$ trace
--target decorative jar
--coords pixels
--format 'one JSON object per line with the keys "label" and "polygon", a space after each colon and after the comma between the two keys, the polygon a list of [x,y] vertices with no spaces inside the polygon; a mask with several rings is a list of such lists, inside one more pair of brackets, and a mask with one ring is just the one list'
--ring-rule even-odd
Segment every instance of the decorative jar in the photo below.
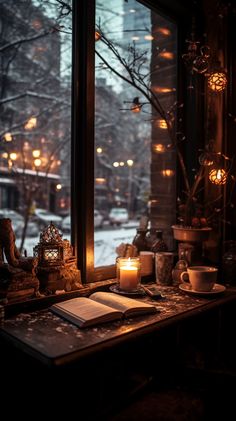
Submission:
{"label": "decorative jar", "polygon": [[141,265],[140,260],[138,257],[130,258],[118,257],[116,260],[117,280],[119,289],[125,291],[133,292],[138,290],[140,286],[141,276]]}

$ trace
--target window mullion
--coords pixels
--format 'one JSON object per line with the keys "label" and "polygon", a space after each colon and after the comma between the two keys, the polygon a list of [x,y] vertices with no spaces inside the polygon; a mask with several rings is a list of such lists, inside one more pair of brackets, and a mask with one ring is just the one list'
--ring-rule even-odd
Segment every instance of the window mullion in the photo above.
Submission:
{"label": "window mullion", "polygon": [[78,266],[81,271],[82,279],[88,282],[93,280],[94,256],[94,223],[93,219],[94,197],[94,161],[93,157],[94,153],[94,41],[95,9],[94,0],[81,0],[78,2],[74,0],[73,5],[74,14],[73,19],[73,84],[72,105],[73,109],[72,126],[72,137],[73,141],[72,152],[72,240],[78,260]]}

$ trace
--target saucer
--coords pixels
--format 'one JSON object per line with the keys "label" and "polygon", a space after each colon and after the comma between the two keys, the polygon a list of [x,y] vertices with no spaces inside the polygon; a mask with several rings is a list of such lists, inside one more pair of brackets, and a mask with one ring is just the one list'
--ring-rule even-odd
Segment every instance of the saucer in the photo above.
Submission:
{"label": "saucer", "polygon": [[142,288],[141,287],[136,290],[131,291],[127,291],[120,289],[121,288],[117,285],[111,285],[109,289],[110,289],[110,291],[118,294],[126,296],[135,297],[146,296],[146,294]]}
{"label": "saucer", "polygon": [[216,283],[211,291],[199,291],[193,290],[190,284],[185,283],[181,283],[178,288],[185,292],[192,294],[199,295],[213,295],[221,293],[225,291],[226,289],[226,287],[220,284],[218,284]]}

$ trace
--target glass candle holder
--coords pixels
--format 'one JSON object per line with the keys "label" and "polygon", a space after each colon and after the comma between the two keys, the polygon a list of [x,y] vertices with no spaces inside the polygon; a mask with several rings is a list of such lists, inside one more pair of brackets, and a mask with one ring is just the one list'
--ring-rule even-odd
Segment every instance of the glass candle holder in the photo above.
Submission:
{"label": "glass candle holder", "polygon": [[138,290],[140,286],[140,279],[141,279],[140,275],[141,271],[140,272],[141,266],[140,260],[138,257],[132,258],[127,258],[119,257],[116,259],[117,279],[119,288],[124,291],[129,291],[129,292]]}

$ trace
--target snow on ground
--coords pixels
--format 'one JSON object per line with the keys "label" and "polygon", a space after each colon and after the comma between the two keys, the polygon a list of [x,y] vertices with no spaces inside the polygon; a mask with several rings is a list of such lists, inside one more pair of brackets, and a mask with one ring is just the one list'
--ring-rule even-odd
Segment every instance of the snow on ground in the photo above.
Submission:
{"label": "snow on ground", "polygon": [[134,237],[136,233],[136,229],[134,228],[122,228],[118,230],[103,231],[95,232],[95,266],[100,266],[114,264],[116,259],[117,255],[115,250],[118,245],[122,243],[132,243]]}
{"label": "snow on ground", "polygon": [[[95,232],[95,267],[100,266],[114,264],[116,259],[117,255],[115,250],[118,245],[122,243],[132,243],[134,237],[136,233],[136,224],[129,223],[119,229],[112,229],[104,227],[104,228]],[[36,237],[28,238],[25,241],[24,248],[26,249],[28,257],[33,255],[33,248],[39,241],[39,236]],[[70,239],[70,234],[64,234],[63,239]],[[20,239],[17,239],[16,242],[17,247],[21,246],[20,245]]]}

